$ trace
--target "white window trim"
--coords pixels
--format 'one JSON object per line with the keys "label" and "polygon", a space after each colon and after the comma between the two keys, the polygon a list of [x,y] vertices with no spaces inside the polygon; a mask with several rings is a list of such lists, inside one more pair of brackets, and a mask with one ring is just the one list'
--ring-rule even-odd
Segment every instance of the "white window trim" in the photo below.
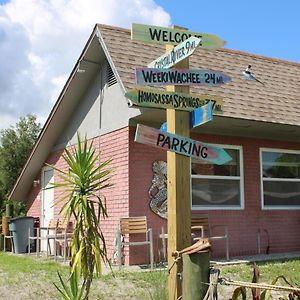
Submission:
{"label": "white window trim", "polygon": [[276,148],[267,148],[263,147],[259,149],[260,153],[260,175],[261,195],[261,209],[264,210],[300,210],[300,204],[299,206],[291,205],[292,206],[284,205],[272,206],[264,205],[263,180],[264,181],[279,181],[296,182],[300,182],[300,179],[296,179],[292,178],[291,179],[281,178],[266,178],[264,179],[262,175],[263,174],[262,155],[263,152],[280,152],[285,153],[300,154],[300,150],[295,150]]}
{"label": "white window trim", "polygon": [[[191,207],[193,211],[210,210],[244,210],[244,181],[243,160],[243,147],[238,145],[213,144],[209,144],[215,146],[222,148],[239,150],[240,170],[240,175],[239,177],[235,176],[223,176],[201,175],[196,175],[196,176],[191,174],[191,178],[190,182],[191,186],[190,190],[191,196],[190,195],[191,203]],[[192,180],[193,176],[197,177],[198,178],[206,178],[210,177],[214,179],[219,179],[238,180],[239,178],[240,184],[240,205],[238,206],[231,206],[225,205],[216,207],[208,206],[196,206],[192,204]],[[190,167],[192,163],[192,160],[190,160]]]}

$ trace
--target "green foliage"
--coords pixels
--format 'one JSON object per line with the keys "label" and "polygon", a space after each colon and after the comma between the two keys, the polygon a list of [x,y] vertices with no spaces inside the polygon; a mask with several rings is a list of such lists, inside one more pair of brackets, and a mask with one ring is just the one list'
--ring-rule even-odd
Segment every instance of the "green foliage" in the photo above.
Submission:
{"label": "green foliage", "polygon": [[36,116],[30,114],[25,117],[21,117],[15,127],[11,127],[0,132],[1,145],[0,146],[0,207],[3,207],[3,199],[7,197],[11,191],[28,157],[41,129],[40,124],[36,122]]}
{"label": "green foliage", "polygon": [[[101,162],[93,147],[92,143],[88,144],[86,137],[83,142],[77,134],[77,145],[69,150],[65,149],[63,157],[68,167],[67,171],[54,168],[58,173],[60,178],[60,182],[53,184],[53,188],[62,188],[64,192],[64,196],[58,201],[62,203],[61,212],[64,218],[68,220],[74,217],[75,221],[75,226],[71,244],[71,275],[70,284],[78,284],[79,280],[75,281],[74,273],[82,275],[85,292],[82,299],[88,299],[90,288],[93,278],[93,274],[95,269],[97,277],[101,275],[101,259],[109,264],[104,236],[100,227],[100,217],[107,217],[105,202],[105,198],[100,193],[101,190],[109,186],[108,182],[111,171],[108,167],[111,160]],[[65,293],[67,285],[63,284],[63,289]],[[74,300],[79,298],[70,298]]]}
{"label": "green foliage", "polygon": [[64,300],[81,300],[84,292],[85,286],[85,280],[82,284],[80,288],[77,287],[81,284],[79,283],[80,277],[80,272],[79,268],[76,268],[74,272],[70,274],[69,281],[68,279],[70,287],[66,284],[65,283],[61,276],[59,272],[58,273],[59,280],[62,287],[60,287],[54,283],[55,286],[60,293]]}
{"label": "green foliage", "polygon": [[18,217],[25,216],[26,214],[26,206],[25,202],[14,200],[7,200],[7,199],[3,201],[3,205],[1,209],[0,207],[0,216],[7,214],[6,213],[6,205],[10,204],[13,205],[13,213],[14,217]]}

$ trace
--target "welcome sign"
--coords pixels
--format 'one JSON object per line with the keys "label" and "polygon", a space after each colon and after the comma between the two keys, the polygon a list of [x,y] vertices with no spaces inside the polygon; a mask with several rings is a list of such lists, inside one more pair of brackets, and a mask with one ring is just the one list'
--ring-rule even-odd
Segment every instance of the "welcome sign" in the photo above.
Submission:
{"label": "welcome sign", "polygon": [[225,42],[216,35],[191,31],[187,30],[175,29],[163,27],[147,25],[133,23],[131,29],[131,40],[149,43],[162,44],[167,44],[176,45],[181,43],[187,39],[193,36],[201,39],[199,46],[200,47],[208,49],[216,49],[224,46]]}

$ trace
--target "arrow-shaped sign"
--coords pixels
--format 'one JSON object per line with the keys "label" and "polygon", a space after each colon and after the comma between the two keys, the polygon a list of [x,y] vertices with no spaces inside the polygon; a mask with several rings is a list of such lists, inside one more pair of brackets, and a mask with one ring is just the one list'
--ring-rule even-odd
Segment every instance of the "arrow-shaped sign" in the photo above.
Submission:
{"label": "arrow-shaped sign", "polygon": [[162,132],[154,128],[153,128],[139,124],[137,126],[135,137],[135,142],[145,144],[162,149],[171,151],[176,153],[195,158],[200,159],[214,163],[220,165],[226,163],[232,159],[224,149],[208,144],[203,143],[192,139],[177,135],[166,132]]}
{"label": "arrow-shaped sign", "polygon": [[[208,122],[212,120],[212,105],[210,101],[209,103],[190,112],[190,128],[194,128]],[[165,122],[161,125],[160,130],[162,132],[167,132],[167,123]]]}
{"label": "arrow-shaped sign", "polygon": [[144,68],[140,67],[135,69],[136,84],[143,85],[161,86],[166,85],[198,85],[213,86],[217,86],[230,82],[232,78],[222,72],[210,70],[198,69],[168,69],[148,68]]}
{"label": "arrow-shaped sign", "polygon": [[209,103],[190,112],[190,128],[194,128],[208,122],[212,120],[212,104],[210,101]]}
{"label": "arrow-shaped sign", "polygon": [[218,96],[198,95],[181,93],[150,89],[134,89],[129,91],[124,96],[128,98],[135,104],[142,107],[156,108],[173,109],[181,110],[186,111],[191,111],[200,107],[212,101],[212,108],[214,112],[222,113],[223,109],[223,99]]}
{"label": "arrow-shaped sign", "polygon": [[190,37],[172,49],[150,63],[148,64],[148,68],[170,68],[189,56],[193,53],[200,43],[201,39],[200,39],[196,37]]}
{"label": "arrow-shaped sign", "polygon": [[217,36],[212,34],[202,33],[198,32],[194,32],[187,30],[175,29],[163,27],[147,25],[139,24],[132,24],[131,35],[131,40],[149,43],[164,44],[168,44],[177,45],[192,36],[202,39],[199,47],[210,49],[214,49],[219,48],[224,46],[225,42]]}

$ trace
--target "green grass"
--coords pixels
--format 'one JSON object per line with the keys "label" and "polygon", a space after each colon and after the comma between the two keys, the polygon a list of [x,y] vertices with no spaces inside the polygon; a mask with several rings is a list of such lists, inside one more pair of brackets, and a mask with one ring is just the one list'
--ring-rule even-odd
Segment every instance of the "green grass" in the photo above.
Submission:
{"label": "green grass", "polygon": [[[272,283],[270,282],[278,276],[282,275],[288,279],[289,281],[298,283],[300,285],[300,259],[296,259],[292,260],[288,260],[268,262],[261,262],[257,263],[260,271],[260,281],[265,282]],[[224,276],[235,280],[247,281],[251,281],[253,273],[252,272],[252,268],[253,264],[241,264],[243,265],[238,265],[224,266],[220,268],[221,272],[221,275],[224,274]]]}
{"label": "green grass", "polygon": [[[53,299],[60,299],[58,294],[52,282],[58,283],[57,270],[67,279],[69,268],[49,260],[23,255],[13,255],[9,253],[0,252],[0,300],[16,299],[19,300],[40,299],[44,300]],[[126,271],[111,273],[93,281],[91,292],[90,300],[122,299],[157,300],[163,300],[167,299],[167,269],[158,271],[134,272]],[[280,275],[285,276],[290,282],[300,284],[300,259],[298,260],[278,261],[274,262],[258,263],[262,282],[271,283],[273,279]],[[221,266],[215,267],[221,270],[220,276],[228,279],[246,281],[252,281],[252,264],[240,264],[242,265]],[[231,287],[219,286],[219,299],[225,300],[230,298],[235,287]]]}

